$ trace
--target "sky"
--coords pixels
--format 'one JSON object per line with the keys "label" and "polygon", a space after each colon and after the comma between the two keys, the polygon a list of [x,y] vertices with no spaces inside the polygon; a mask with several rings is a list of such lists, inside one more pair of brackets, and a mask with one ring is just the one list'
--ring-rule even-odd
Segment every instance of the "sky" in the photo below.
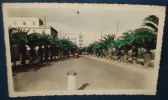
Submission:
{"label": "sky", "polygon": [[17,7],[8,9],[8,16],[11,17],[37,17],[42,19],[46,18],[46,22],[47,26],[51,26],[55,28],[59,33],[80,33],[80,31],[83,35],[84,43],[83,41],[84,46],[87,46],[94,41],[99,41],[97,40],[101,39],[101,33],[104,37],[104,35],[109,34],[116,34],[117,32],[117,21],[118,23],[118,32],[117,36],[121,36],[123,34],[122,33],[142,27],[143,21],[144,18],[150,15],[154,15],[159,16],[159,12],[155,9],[148,7],[146,10],[145,7],[134,7],[136,6],[130,7],[125,6],[119,5],[121,6],[105,5],[93,5],[95,6],[89,5],[84,5],[86,4],[80,5],[74,4],[70,4],[67,6],[63,5],[57,5],[50,7],[45,7],[40,6],[34,7]]}

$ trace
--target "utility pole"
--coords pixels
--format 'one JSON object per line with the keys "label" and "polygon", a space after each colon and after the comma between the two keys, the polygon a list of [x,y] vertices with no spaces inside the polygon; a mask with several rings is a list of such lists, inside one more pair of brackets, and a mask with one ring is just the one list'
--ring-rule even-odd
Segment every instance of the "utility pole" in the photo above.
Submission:
{"label": "utility pole", "polygon": [[118,33],[119,25],[119,20],[117,20],[117,30],[116,37],[118,37]]}
{"label": "utility pole", "polygon": [[102,39],[102,31],[101,33],[101,41]]}

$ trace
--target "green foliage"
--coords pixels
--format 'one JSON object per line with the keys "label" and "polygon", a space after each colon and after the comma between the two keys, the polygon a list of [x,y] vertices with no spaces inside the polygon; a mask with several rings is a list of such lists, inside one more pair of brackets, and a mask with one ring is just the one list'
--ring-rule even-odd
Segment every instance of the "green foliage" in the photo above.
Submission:
{"label": "green foliage", "polygon": [[153,32],[158,32],[158,28],[159,18],[158,17],[154,15],[151,15],[149,16],[144,19],[144,23],[143,26],[145,26],[149,27],[155,31]]}
{"label": "green foliage", "polygon": [[156,32],[158,32],[158,30],[157,26],[149,22],[146,22],[142,25],[147,26],[151,28]]}
{"label": "green foliage", "polygon": [[68,40],[63,39],[61,40],[57,40],[58,47],[64,49],[72,51],[72,50],[76,50],[78,48],[77,45],[72,42]]}
{"label": "green foliage", "polygon": [[135,38],[132,43],[136,44],[137,47],[142,48],[143,48],[149,51],[150,50],[157,48],[156,47],[157,34],[156,34],[152,31],[148,29],[144,28],[140,28],[138,29],[137,29],[133,32],[135,32],[134,36],[135,34]]}
{"label": "green foliage", "polygon": [[28,41],[28,45],[31,47],[33,47],[41,45],[52,45],[57,44],[57,43],[59,40],[57,38],[49,36],[45,36],[38,33],[31,33],[33,34],[29,34],[27,37]]}
{"label": "green foliage", "polygon": [[54,37],[48,36],[43,36],[41,39],[41,40],[43,43],[41,44],[48,45],[52,45],[57,43],[58,41],[58,39]]}
{"label": "green foliage", "polygon": [[[102,50],[108,50],[106,49],[111,48],[115,47],[117,51],[118,50],[125,50],[123,51],[127,52],[133,48],[134,47],[140,49],[138,48],[143,48],[147,51],[149,51],[155,49],[156,49],[156,44],[157,36],[156,32],[158,31],[158,27],[157,27],[159,22],[159,18],[158,17],[154,15],[147,16],[144,20],[143,26],[145,26],[148,28],[139,28],[132,31],[128,31],[123,33],[123,36],[121,36],[115,40],[115,35],[113,34],[109,34],[104,36],[103,40],[96,42],[95,42],[91,44],[87,47],[87,52],[92,52]],[[141,58],[144,53],[142,50],[141,52],[139,52]]]}
{"label": "green foliage", "polygon": [[142,49],[141,48],[138,52],[138,58],[141,58],[139,59],[144,58],[144,53],[146,52]]}
{"label": "green foliage", "polygon": [[50,36],[45,36],[38,33],[32,33],[28,35],[27,34],[26,32],[17,32],[13,34],[10,37],[10,43],[11,45],[16,44],[18,44],[19,46],[20,42],[25,42],[23,43],[28,45],[28,46],[33,48],[40,45],[57,45],[57,47],[63,49],[73,51],[71,50],[76,50],[78,49],[77,45],[70,41],[66,40],[61,40],[57,38]]}
{"label": "green foliage", "polygon": [[82,53],[86,53],[87,51],[87,47],[83,47],[85,48],[79,48],[78,50],[80,54]]}
{"label": "green foliage", "polygon": [[132,57],[132,52],[128,52],[128,57]]}
{"label": "green foliage", "polygon": [[40,44],[40,40],[42,37],[42,35],[37,33],[31,33],[33,34],[29,34],[27,37],[28,42],[27,45],[31,47],[34,47],[39,45]]}
{"label": "green foliage", "polygon": [[114,43],[114,47],[116,47],[118,49],[128,51],[132,49],[132,45],[134,45],[132,43],[135,39],[134,33],[132,31],[128,31],[128,32],[123,33],[123,36],[121,36],[118,38],[117,39]]}
{"label": "green foliage", "polygon": [[97,42],[90,44],[86,51],[88,52],[92,52],[96,51],[103,50],[106,48],[106,44],[103,42]]}
{"label": "green foliage", "polygon": [[157,25],[158,25],[159,21],[159,18],[157,16],[153,15],[150,15],[144,19],[144,21],[148,21],[153,23]]}
{"label": "green foliage", "polygon": [[151,54],[151,59],[154,60],[155,59],[155,55],[156,53],[155,52],[151,52],[152,56]]}
{"label": "green foliage", "polygon": [[106,50],[108,48],[112,48],[113,46],[114,41],[115,37],[115,34],[107,34],[109,35],[105,35],[102,41],[103,42],[104,42]]}
{"label": "green foliage", "polygon": [[25,43],[28,43],[27,37],[27,33],[23,32],[18,32],[16,33],[11,35],[10,39],[10,43],[11,45],[18,44],[20,43],[18,42],[22,42],[21,41]]}
{"label": "green foliage", "polygon": [[93,47],[93,51],[95,51],[102,50],[104,46],[103,42],[97,42]]}
{"label": "green foliage", "polygon": [[114,47],[116,47],[121,50],[127,50],[127,51],[131,49],[132,47],[130,42],[126,40],[122,39],[121,40],[117,40],[114,44]]}

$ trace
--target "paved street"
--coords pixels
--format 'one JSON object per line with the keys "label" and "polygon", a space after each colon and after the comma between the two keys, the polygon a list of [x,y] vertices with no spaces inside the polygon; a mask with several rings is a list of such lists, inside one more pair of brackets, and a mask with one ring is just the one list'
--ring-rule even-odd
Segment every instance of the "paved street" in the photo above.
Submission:
{"label": "paved street", "polygon": [[108,89],[143,89],[147,88],[149,84],[150,78],[149,78],[152,71],[152,69],[147,69],[141,68],[138,66],[117,63],[113,61],[110,62],[104,59],[87,56],[82,56],[79,58],[69,58],[64,60],[52,62],[49,62],[45,64],[37,65],[24,69],[24,68],[17,70],[14,71],[14,76],[13,74],[14,81],[14,85],[15,91],[31,91],[52,90],[66,90],[67,81],[67,77],[66,73],[70,71],[74,71],[77,72],[76,79],[76,88],[79,90],[87,90]]}

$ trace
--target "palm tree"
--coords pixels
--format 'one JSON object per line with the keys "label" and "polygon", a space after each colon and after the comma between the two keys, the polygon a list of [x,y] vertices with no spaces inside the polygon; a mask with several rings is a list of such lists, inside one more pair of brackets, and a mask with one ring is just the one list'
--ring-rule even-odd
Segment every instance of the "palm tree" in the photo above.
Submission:
{"label": "palm tree", "polygon": [[125,52],[127,53],[130,47],[131,50],[132,48],[132,62],[135,63],[137,62],[138,52],[138,48],[140,45],[140,41],[136,41],[137,35],[136,37],[135,31],[130,31],[123,33],[124,36],[122,38],[127,41],[126,43],[128,50],[127,48]]}
{"label": "palm tree", "polygon": [[37,56],[36,52],[35,47],[39,46],[40,42],[41,44],[40,40],[42,37],[42,35],[38,33],[32,33],[27,36],[28,42],[27,44],[30,48],[30,52],[29,52],[31,57],[30,61],[35,61]]}
{"label": "palm tree", "polygon": [[144,19],[143,27],[144,25],[145,27],[146,28],[141,28],[136,31],[137,34],[137,31],[140,35],[140,33],[145,35],[143,36],[138,37],[141,38],[143,45],[142,43],[142,47],[146,49],[146,51],[144,55],[144,64],[147,68],[150,64],[151,56],[151,52],[150,52],[151,50],[156,48],[157,33],[158,31],[159,18],[157,16],[153,15],[150,15]]}
{"label": "palm tree", "polygon": [[44,45],[45,47],[46,41],[47,36],[41,35],[42,34],[39,35],[38,33],[38,38],[36,42],[37,43],[36,46],[39,46],[38,51],[38,59],[42,62],[44,59],[44,47],[43,49]]}
{"label": "palm tree", "polygon": [[[49,54],[48,55],[52,61],[54,59],[56,50],[56,46],[58,39],[54,37],[50,36],[48,36],[47,39],[46,43],[47,43],[49,50],[48,49]],[[46,52],[47,54],[47,51]],[[47,57],[47,56],[46,55],[46,57]]]}
{"label": "palm tree", "polygon": [[[18,56],[16,55],[20,55],[16,53],[18,50],[21,55],[21,62],[24,66],[25,65],[25,61],[27,57],[26,46],[25,46],[28,41],[27,40],[27,35],[28,31],[26,32],[20,31],[16,29],[11,29],[9,30],[10,34],[9,32],[10,36],[10,41],[11,51],[12,61],[14,61],[14,67],[16,65],[16,61],[19,60]],[[13,30],[16,30],[14,33]]]}
{"label": "palm tree", "polygon": [[114,46],[117,48],[116,51],[118,54],[117,56],[119,56],[118,60],[119,58],[120,60],[123,55],[123,62],[128,62],[128,51],[132,49],[132,47],[130,41],[128,41],[126,37],[123,36],[123,38],[118,40],[114,43]]}
{"label": "palm tree", "polygon": [[102,51],[101,53],[101,51],[105,49],[105,43],[103,42],[96,42],[93,47],[92,49],[95,53],[97,57],[98,55],[98,57],[101,56]]}
{"label": "palm tree", "polygon": [[93,49],[92,49],[94,45],[94,42],[92,43],[87,47],[86,51],[90,54],[94,53],[93,52]]}
{"label": "palm tree", "polygon": [[60,52],[61,54],[60,53],[61,57],[65,58],[63,57],[68,57],[69,53],[72,53],[78,49],[77,45],[70,41],[65,39],[61,39],[63,40],[60,40],[56,43],[58,43],[58,48],[63,52]]}
{"label": "palm tree", "polygon": [[146,51],[144,55],[144,64],[147,68],[150,64],[151,56],[151,52],[150,51],[154,49],[156,49],[157,34],[153,31],[146,28],[138,28],[140,29],[136,29],[135,32],[136,40],[135,38],[134,42],[138,42],[139,46],[139,48],[144,48]]}
{"label": "palm tree", "polygon": [[115,34],[107,34],[109,35],[105,35],[103,39],[105,39],[101,41],[104,42],[106,46],[106,48],[105,46],[106,50],[108,50],[108,58],[112,58],[112,54],[113,48],[112,50],[115,37]]}
{"label": "palm tree", "polygon": [[44,50],[45,60],[48,61],[49,60],[49,56],[51,60],[53,59],[56,51],[55,52],[57,41],[59,40],[57,38],[50,36],[44,36],[43,40],[41,40],[45,42],[44,45]]}

